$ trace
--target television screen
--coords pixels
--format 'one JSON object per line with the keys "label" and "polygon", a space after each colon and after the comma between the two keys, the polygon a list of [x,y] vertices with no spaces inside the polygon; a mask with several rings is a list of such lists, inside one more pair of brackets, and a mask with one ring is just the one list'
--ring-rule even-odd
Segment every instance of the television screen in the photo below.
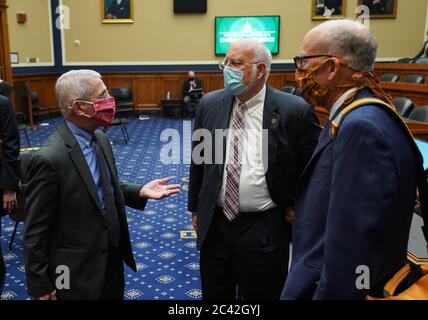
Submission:
{"label": "television screen", "polygon": [[242,38],[253,38],[257,39],[265,44],[272,54],[279,54],[279,38],[280,16],[241,16],[237,17],[215,17],[215,47],[216,55],[225,55],[231,43]]}
{"label": "television screen", "polygon": [[174,0],[173,4],[175,13],[196,13],[200,12],[205,13],[207,10],[207,0]]}

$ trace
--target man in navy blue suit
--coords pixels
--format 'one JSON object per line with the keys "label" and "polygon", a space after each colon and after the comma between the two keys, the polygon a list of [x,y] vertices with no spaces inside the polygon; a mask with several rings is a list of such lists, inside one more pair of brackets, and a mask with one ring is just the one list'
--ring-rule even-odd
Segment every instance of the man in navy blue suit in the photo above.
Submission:
{"label": "man in navy blue suit", "polygon": [[[282,295],[282,299],[364,299],[367,294],[382,295],[382,288],[386,281],[406,263],[407,244],[415,200],[416,180],[416,156],[403,129],[391,114],[377,105],[365,105],[349,113],[344,119],[334,139],[329,135],[330,124],[344,107],[361,98],[372,98],[377,95],[369,86],[377,50],[376,40],[368,28],[353,20],[327,21],[313,29],[305,36],[301,49],[301,56],[295,58],[296,68],[296,79],[304,99],[314,105],[325,107],[331,114],[322,132],[316,149],[299,182],[293,229],[293,254],[292,265]],[[360,270],[365,270],[364,276],[370,275],[368,284],[361,280]]]}

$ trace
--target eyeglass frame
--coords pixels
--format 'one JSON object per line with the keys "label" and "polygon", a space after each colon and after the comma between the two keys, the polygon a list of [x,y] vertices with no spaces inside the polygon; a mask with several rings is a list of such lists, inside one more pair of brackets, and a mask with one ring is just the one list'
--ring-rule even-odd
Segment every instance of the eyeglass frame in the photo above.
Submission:
{"label": "eyeglass frame", "polygon": [[219,61],[218,65],[219,69],[223,71],[227,65],[228,65],[230,61],[234,61],[231,63],[233,66],[237,66],[237,68],[238,68],[243,65],[247,64],[251,64],[253,65],[261,63],[263,61],[249,61],[241,62],[240,60],[230,59],[229,59],[227,64],[225,63],[226,59]]}
{"label": "eyeglass frame", "polygon": [[[303,64],[305,59],[306,60],[311,59],[324,57],[329,58],[339,58],[333,55],[321,54],[318,55],[311,55],[295,56],[293,59],[295,66],[296,69],[303,69]],[[299,66],[300,63],[300,68]]]}

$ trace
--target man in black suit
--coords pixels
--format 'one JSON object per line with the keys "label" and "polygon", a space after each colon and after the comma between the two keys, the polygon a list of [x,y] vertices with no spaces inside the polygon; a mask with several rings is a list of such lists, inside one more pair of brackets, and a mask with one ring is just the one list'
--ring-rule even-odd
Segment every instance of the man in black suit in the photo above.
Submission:
{"label": "man in black suit", "polygon": [[[236,299],[236,287],[240,288],[239,295],[245,299],[276,299],[280,298],[282,283],[286,279],[288,269],[290,228],[286,220],[287,213],[292,213],[297,181],[316,145],[320,128],[312,107],[300,98],[272,88],[266,85],[271,63],[271,54],[263,44],[254,39],[243,39],[231,44],[222,66],[226,88],[203,95],[196,114],[192,161],[190,171],[188,209],[192,214],[193,224],[197,231],[201,273],[203,300]],[[221,137],[228,128],[227,136]]]}
{"label": "man in black suit", "polygon": [[[20,137],[16,121],[12,107],[8,98],[4,96],[0,95],[0,178],[0,204],[3,209],[3,213],[9,213],[16,207],[16,191],[18,190],[18,186],[20,174],[20,159],[19,155],[20,149]],[[0,297],[4,284],[6,271],[1,248],[0,245]]]}
{"label": "man in black suit", "polygon": [[48,140],[45,146],[34,156],[28,172],[29,181],[26,196],[27,202],[24,241],[25,264],[28,293],[33,297],[44,300],[55,299],[123,299],[124,285],[123,262],[136,272],[124,205],[143,210],[148,199],[161,199],[179,191],[179,185],[164,185],[169,179],[155,180],[143,186],[119,182],[113,154],[108,138],[103,132],[94,130],[111,122],[115,109],[114,99],[110,97],[99,73],[91,70],[78,70],[68,72],[59,78],[56,85],[56,91],[59,107],[66,121]]}
{"label": "man in black suit", "polygon": [[197,78],[194,71],[188,71],[188,78],[184,81],[183,86],[183,105],[186,117],[193,117],[195,113],[198,104],[203,94],[201,90],[202,90],[202,81]]}
{"label": "man in black suit", "polygon": [[129,19],[131,18],[130,7],[130,1],[128,0],[111,0],[106,14],[106,18],[109,19]]}

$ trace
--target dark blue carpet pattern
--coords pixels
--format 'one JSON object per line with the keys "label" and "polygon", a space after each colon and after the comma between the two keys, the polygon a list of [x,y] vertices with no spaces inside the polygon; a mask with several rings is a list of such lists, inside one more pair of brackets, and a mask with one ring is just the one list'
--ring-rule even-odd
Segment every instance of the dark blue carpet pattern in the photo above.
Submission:
{"label": "dark blue carpet pattern", "polygon": [[[178,183],[183,187],[179,194],[160,201],[150,201],[144,211],[127,208],[127,213],[131,237],[138,270],[137,274],[125,266],[125,299],[134,300],[196,300],[201,298],[199,271],[199,254],[196,248],[195,234],[191,225],[191,215],[187,211],[188,164],[183,164],[183,153],[188,156],[190,152],[190,121],[172,120],[159,117],[153,117],[148,120],[131,119],[127,127],[131,139],[126,146],[119,127],[112,127],[106,132],[112,141],[118,169],[121,180],[141,184],[162,177],[172,177],[171,183]],[[1,225],[1,243],[7,269],[6,284],[1,299],[16,300],[30,299],[26,292],[26,284],[23,257],[23,224],[19,225],[12,251],[8,251],[8,245],[15,223],[5,216]],[[165,143],[160,141],[161,132],[166,129],[175,130],[181,141],[174,141],[174,146],[180,149],[181,164],[163,164],[160,158],[161,148]],[[40,127],[28,132],[33,147],[40,147],[44,141],[63,120],[58,118],[51,121],[49,126]],[[24,136],[21,132],[21,142],[22,148],[28,147]]]}

